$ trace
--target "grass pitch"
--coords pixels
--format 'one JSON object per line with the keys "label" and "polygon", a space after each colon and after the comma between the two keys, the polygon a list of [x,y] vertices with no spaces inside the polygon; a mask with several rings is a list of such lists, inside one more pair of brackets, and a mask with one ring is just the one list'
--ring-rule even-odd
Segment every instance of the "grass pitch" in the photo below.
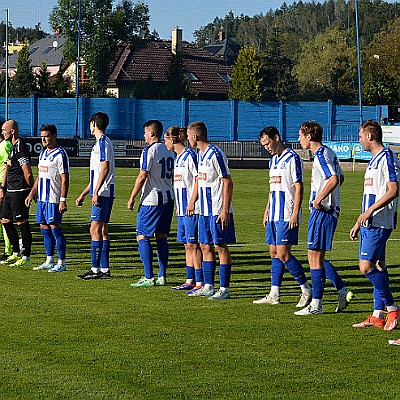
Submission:
{"label": "grass pitch", "polygon": [[[170,242],[171,259],[167,287],[132,288],[128,285],[141,277],[142,272],[134,237],[135,212],[128,212],[126,205],[138,169],[117,169],[117,195],[110,226],[112,244],[111,261],[113,279],[89,282],[76,279],[76,275],[90,268],[90,249],[89,226],[90,198],[78,209],[73,201],[87,183],[88,169],[71,168],[71,185],[64,225],[68,243],[68,272],[58,274],[0,267],[1,325],[0,356],[0,399],[343,399],[398,399],[399,348],[387,344],[388,339],[400,337],[400,331],[387,332],[374,328],[356,330],[350,325],[367,317],[372,310],[372,287],[358,272],[358,244],[349,240],[348,233],[360,211],[363,174],[347,172],[342,191],[342,212],[335,237],[334,249],[328,256],[356,296],[348,310],[340,314],[334,314],[337,298],[336,291],[327,282],[323,315],[303,317],[293,315],[300,292],[290,274],[286,272],[279,306],[253,305],[252,300],[264,296],[268,289],[270,260],[264,240],[262,220],[267,194],[267,170],[233,170],[235,217],[238,243],[231,247],[233,259],[232,297],[229,301],[211,302],[203,298],[190,298],[169,288],[185,279],[183,246],[174,243],[175,220]],[[387,255],[395,298],[400,301],[400,287],[398,258],[399,232],[394,231],[388,244]],[[299,244],[293,253],[303,262],[309,276],[306,260],[306,223],[308,212],[305,206]],[[32,222],[34,241],[32,260],[36,263],[44,262],[44,251],[38,227]],[[309,198],[309,180],[305,184],[305,199]]]}

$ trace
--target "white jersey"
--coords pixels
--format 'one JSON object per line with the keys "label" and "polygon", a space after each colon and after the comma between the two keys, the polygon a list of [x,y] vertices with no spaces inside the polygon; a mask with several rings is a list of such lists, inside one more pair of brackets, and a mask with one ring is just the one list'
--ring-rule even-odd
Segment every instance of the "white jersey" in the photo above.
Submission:
{"label": "white jersey", "polygon": [[145,148],[142,152],[140,160],[140,169],[149,173],[143,186],[140,200],[140,204],[151,206],[163,205],[174,199],[172,183],[175,153],[168,150],[164,143],[160,142],[155,142]]}
{"label": "white jersey", "polygon": [[[174,169],[174,186],[176,205],[176,216],[185,216],[187,207],[193,193],[196,178],[198,173],[197,170],[197,155],[193,149],[185,148],[183,152],[176,157]],[[198,201],[195,202],[195,214],[199,213]]]}
{"label": "white jersey", "polygon": [[[311,181],[310,208],[312,207],[312,203],[316,197],[325,187],[328,179],[332,176],[336,175],[339,180],[343,173],[336,155],[334,151],[325,146],[321,146],[314,154]],[[338,217],[340,212],[340,184],[338,184],[336,188],[322,201],[322,207],[327,211],[332,212],[335,217]]]}
{"label": "white jersey", "polygon": [[269,204],[268,211],[268,221],[289,221],[293,213],[294,206],[295,184],[303,182],[303,163],[297,153],[291,149],[288,149],[282,153],[280,157],[276,154],[271,158],[269,174],[270,178],[269,182],[270,186]]}
{"label": "white jersey", "polygon": [[101,162],[108,161],[109,163],[109,171],[102,186],[98,192],[99,196],[115,198],[115,172],[114,149],[111,141],[104,133],[96,142],[92,149],[90,160],[90,195],[93,196],[94,189],[96,188],[99,178],[101,170]]}
{"label": "white jersey", "polygon": [[[368,164],[364,178],[364,191],[362,207],[362,212],[366,211],[369,207],[383,197],[387,190],[387,182],[399,182],[400,166],[396,156],[390,148],[383,148]],[[398,199],[398,197],[384,207],[374,212],[368,220],[365,225],[380,228],[392,229],[396,227]]]}
{"label": "white jersey", "polygon": [[59,146],[51,150],[45,149],[40,152],[38,163],[38,201],[49,203],[54,203],[58,204],[60,202],[61,190],[61,184],[62,182],[61,175],[69,173],[69,159],[67,153],[63,148]]}
{"label": "white jersey", "polygon": [[[200,207],[200,215],[207,216],[216,216],[221,213],[223,204],[223,184],[220,178],[230,175],[227,158],[223,152],[216,146],[210,143],[203,154],[199,150],[198,157],[198,183]],[[231,203],[229,212],[233,213],[233,208]]]}

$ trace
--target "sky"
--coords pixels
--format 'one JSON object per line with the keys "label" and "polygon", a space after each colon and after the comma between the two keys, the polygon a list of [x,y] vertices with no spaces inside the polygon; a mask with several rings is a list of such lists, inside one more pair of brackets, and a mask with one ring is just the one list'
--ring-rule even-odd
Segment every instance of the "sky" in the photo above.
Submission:
{"label": "sky", "polygon": [[[284,0],[180,0],[149,0],[144,2],[148,4],[150,11],[150,31],[156,30],[162,39],[171,39],[171,30],[176,27],[183,29],[183,39],[189,41],[194,41],[193,32],[201,27],[211,23],[215,17],[223,18],[231,9],[235,16],[243,15],[253,16],[261,13],[265,14],[270,8],[274,9],[278,8],[283,4]],[[5,21],[6,17],[6,9],[9,8],[9,18],[13,27],[33,27],[40,21],[42,29],[50,33],[52,32],[48,23],[48,16],[53,8],[57,4],[57,0],[0,0],[0,21]],[[286,4],[292,4],[293,0],[287,0]],[[114,0],[114,5],[119,3],[119,0]]]}

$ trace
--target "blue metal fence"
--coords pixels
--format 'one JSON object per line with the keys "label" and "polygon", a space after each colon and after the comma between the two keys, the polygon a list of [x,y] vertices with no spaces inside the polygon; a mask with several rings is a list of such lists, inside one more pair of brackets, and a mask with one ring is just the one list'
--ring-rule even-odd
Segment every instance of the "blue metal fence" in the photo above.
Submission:
{"label": "blue metal fence", "polygon": [[[142,100],[130,98],[117,99],[113,98],[101,99],[83,97],[79,99],[78,116],[78,132],[75,131],[76,111],[76,100],[71,98],[50,99],[31,97],[33,98],[9,99],[9,118],[15,119],[19,124],[21,134],[25,136],[38,136],[42,124],[55,123],[61,137],[74,137],[89,138],[88,119],[94,113],[100,111],[108,113],[110,117],[110,125],[107,131],[112,138],[119,139],[139,140],[143,138],[143,123],[150,119],[159,119],[166,128],[172,125],[186,125],[191,122],[201,120],[205,122],[208,128],[210,141],[257,141],[258,134],[265,126],[274,125],[278,127],[284,141],[291,142],[297,141],[299,125],[306,120],[317,120],[324,128],[324,140],[337,141],[352,141],[357,140],[359,121],[359,107],[335,105],[330,101],[323,103],[316,102],[290,103],[284,102],[250,103],[234,101],[205,101],[173,100]],[[379,121],[381,117],[388,115],[388,106],[363,107],[363,119],[375,119]],[[0,119],[4,120],[5,112],[5,99],[0,97]]]}

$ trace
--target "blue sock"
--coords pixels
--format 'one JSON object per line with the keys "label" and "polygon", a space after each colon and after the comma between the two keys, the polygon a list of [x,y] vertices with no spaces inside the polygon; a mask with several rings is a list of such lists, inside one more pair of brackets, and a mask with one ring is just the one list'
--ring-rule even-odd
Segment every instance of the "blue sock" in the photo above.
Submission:
{"label": "blue sock", "polygon": [[168,242],[167,238],[163,238],[161,239],[156,241],[157,243],[157,250],[159,266],[159,272],[158,276],[161,277],[165,277],[168,264],[169,253],[169,249]]}
{"label": "blue sock", "polygon": [[196,269],[195,272],[195,276],[196,282],[202,282],[204,281],[203,270],[201,269]]}
{"label": "blue sock", "polygon": [[287,261],[285,264],[293,277],[297,282],[300,286],[307,282],[307,280],[303,267],[299,261],[292,254],[291,256]]}
{"label": "blue sock", "polygon": [[92,239],[91,246],[91,260],[92,270],[96,273],[100,271],[100,260],[103,242],[101,241],[93,241]]}
{"label": "blue sock", "polygon": [[312,298],[317,299],[321,299],[323,298],[323,294],[326,277],[325,274],[325,270],[326,269],[323,268],[319,269],[310,269],[310,272],[312,284]]}
{"label": "blue sock", "polygon": [[203,261],[202,264],[202,269],[204,276],[204,283],[206,284],[210,284],[214,286],[215,273],[216,267],[216,261]]}
{"label": "blue sock", "polygon": [[[65,260],[66,256],[66,240],[65,236],[61,227],[57,227],[52,229],[52,233],[55,239],[55,243],[57,248],[58,255],[58,259],[61,260]],[[53,253],[54,255],[54,251],[53,249]]]}
{"label": "blue sock", "polygon": [[103,246],[101,254],[100,263],[100,267],[105,270],[108,270],[109,268],[109,260],[110,244],[110,240],[103,240]]}
{"label": "blue sock", "polygon": [[48,256],[54,256],[55,240],[55,239],[51,230],[52,229],[48,229],[40,228],[40,230],[43,236],[44,241],[44,245],[47,257]]}
{"label": "blue sock", "polygon": [[219,275],[220,273],[220,286],[228,288],[230,286],[231,270],[231,264],[220,264]]}
{"label": "blue sock", "polygon": [[394,304],[394,299],[391,292],[389,285],[388,276],[381,272],[375,267],[371,271],[364,275],[371,281],[374,287],[374,292],[376,289],[377,295],[386,306],[390,306]]}
{"label": "blue sock", "polygon": [[195,271],[194,266],[186,266],[186,279],[189,279],[194,280],[195,278]]}
{"label": "blue sock", "polygon": [[145,278],[150,279],[154,277],[153,270],[153,252],[151,243],[149,238],[145,238],[138,241],[138,247],[140,258],[143,264],[144,268]]}
{"label": "blue sock", "polygon": [[324,266],[326,273],[326,277],[333,285],[337,290],[341,290],[345,285],[343,281],[332,264],[327,260],[324,259]]}
{"label": "blue sock", "polygon": [[271,261],[271,285],[274,286],[281,286],[285,269],[285,266],[279,258],[272,258]]}

